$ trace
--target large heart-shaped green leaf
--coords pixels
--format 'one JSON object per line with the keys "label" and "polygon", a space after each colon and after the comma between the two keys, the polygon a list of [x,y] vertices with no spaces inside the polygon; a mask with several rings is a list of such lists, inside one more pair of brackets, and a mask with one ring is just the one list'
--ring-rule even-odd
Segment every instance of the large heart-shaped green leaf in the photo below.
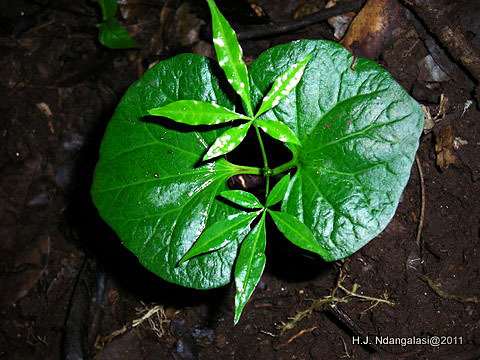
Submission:
{"label": "large heart-shaped green leaf", "polygon": [[175,124],[168,126],[168,120],[153,118],[154,123],[142,120],[148,110],[179,100],[196,100],[212,102],[233,110],[233,106],[220,89],[217,80],[213,75],[207,58],[189,54],[184,54],[160,63],[130,87],[118,106],[106,132],[100,151],[100,158],[96,168],[92,190],[92,197],[101,215],[117,233],[128,249],[135,253],[143,265],[168,281],[195,288],[211,288],[227,284],[231,279],[231,268],[235,258],[238,244],[235,242],[217,251],[196,257],[179,266],[175,266],[206,227],[241,212],[214,197],[221,192],[227,190],[226,181],[229,177],[242,171],[223,159],[202,165],[200,161],[207,150],[225,129],[201,131],[196,127],[180,129]]}
{"label": "large heart-shaped green leaf", "polygon": [[348,256],[360,248],[384,229],[394,214],[401,194],[408,180],[423,124],[423,115],[419,106],[383,68],[371,61],[364,59],[354,59],[350,53],[338,44],[326,41],[299,41],[272,48],[263,53],[249,68],[254,104],[258,104],[276,78],[294,64],[305,58],[308,54],[312,56],[299,83],[289,96],[260,117],[282,121],[293,131],[301,142],[300,146],[288,145],[293,152],[297,171],[290,184],[282,204],[282,211],[294,215],[312,230],[316,238],[328,252],[327,260],[335,260]]}

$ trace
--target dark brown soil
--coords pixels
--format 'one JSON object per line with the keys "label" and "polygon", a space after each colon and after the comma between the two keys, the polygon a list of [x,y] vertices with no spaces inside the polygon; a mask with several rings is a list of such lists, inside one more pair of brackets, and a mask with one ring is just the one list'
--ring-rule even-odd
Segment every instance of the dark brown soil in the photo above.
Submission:
{"label": "dark brown soil", "polygon": [[[111,51],[97,43],[95,26],[101,18],[96,5],[90,1],[34,1],[0,2],[0,133],[0,258],[0,359],[50,359],[266,359],[454,359],[480,359],[480,217],[480,114],[474,91],[475,78],[463,83],[447,78],[443,81],[428,79],[428,71],[418,63],[433,50],[424,43],[429,29],[421,36],[406,17],[399,36],[384,44],[378,61],[434,116],[440,113],[434,128],[422,137],[417,160],[394,219],[382,234],[344,262],[327,263],[307,258],[286,245],[278,234],[270,232],[266,271],[238,325],[233,327],[233,287],[207,291],[184,289],[165,282],[143,269],[98,216],[88,194],[100,142],[106,125],[124,91],[152,63],[186,51],[213,53],[210,45],[197,39],[208,38],[209,19],[207,10],[197,2],[169,1],[139,1],[146,5],[125,21],[139,42],[146,45],[139,51]],[[333,39],[332,29],[324,22],[288,34],[241,43],[249,60],[270,46],[302,38]],[[464,31],[476,46],[480,46],[479,8],[474,1],[458,1],[451,20]],[[258,1],[274,23],[289,21],[304,1]],[[375,336],[423,340],[437,336],[444,342],[441,346],[378,344],[378,348],[359,344],[366,334],[373,343]],[[316,308],[292,325],[291,318],[333,292],[341,279],[336,311],[327,304]],[[424,172],[425,210],[420,246],[416,242],[422,206],[421,183],[418,164]],[[440,142],[445,145],[450,165],[442,170],[437,163]],[[231,20],[236,29],[249,29],[253,20],[238,15]],[[131,325],[150,310],[152,315],[136,327]],[[395,305],[369,300],[360,296],[386,299]],[[456,69],[466,79],[470,76],[460,67]],[[346,290],[355,290],[356,296],[347,296]]]}

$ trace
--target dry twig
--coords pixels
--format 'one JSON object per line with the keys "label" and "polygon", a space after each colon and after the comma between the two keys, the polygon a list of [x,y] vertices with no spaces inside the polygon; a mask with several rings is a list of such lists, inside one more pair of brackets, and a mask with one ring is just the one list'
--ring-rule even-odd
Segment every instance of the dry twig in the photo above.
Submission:
{"label": "dry twig", "polygon": [[419,174],[421,190],[421,207],[420,216],[417,233],[416,239],[416,243],[419,248],[420,244],[423,227],[424,222],[425,210],[425,187],[423,171],[419,157],[416,155],[415,159]]}
{"label": "dry twig", "polygon": [[357,11],[361,9],[363,1],[361,0],[353,0],[351,1],[343,2],[333,7],[321,10],[310,15],[305,16],[297,20],[273,25],[261,26],[260,28],[239,33],[237,38],[241,41],[257,38],[262,38],[274,35],[276,35],[300,29],[319,22],[324,21],[330,18],[344,13]]}

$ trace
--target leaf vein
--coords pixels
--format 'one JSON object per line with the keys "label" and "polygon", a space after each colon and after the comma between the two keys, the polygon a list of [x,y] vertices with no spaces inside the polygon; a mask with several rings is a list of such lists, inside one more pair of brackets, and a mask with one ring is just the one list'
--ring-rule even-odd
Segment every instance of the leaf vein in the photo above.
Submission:
{"label": "leaf vein", "polygon": [[371,130],[381,127],[391,125],[399,122],[404,120],[404,119],[409,117],[411,115],[406,115],[405,117],[399,118],[395,120],[383,123],[373,123],[361,129],[348,134],[335,140],[331,141],[327,143],[321,144],[317,147],[304,152],[307,154],[313,153],[321,150],[325,148],[351,139],[352,138],[358,137],[365,134]]}

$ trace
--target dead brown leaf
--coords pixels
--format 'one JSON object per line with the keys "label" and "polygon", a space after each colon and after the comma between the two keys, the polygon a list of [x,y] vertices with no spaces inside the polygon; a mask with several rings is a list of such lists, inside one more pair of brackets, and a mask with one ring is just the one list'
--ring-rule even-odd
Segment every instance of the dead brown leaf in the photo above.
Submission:
{"label": "dead brown leaf", "polygon": [[453,152],[454,150],[454,144],[455,138],[452,127],[449,123],[441,129],[436,136],[436,142],[435,149],[437,156],[436,163],[443,172],[448,166],[456,162],[456,157]]}
{"label": "dead brown leaf", "polygon": [[293,18],[294,19],[298,19],[316,12],[319,11],[325,7],[325,0],[302,0],[297,8],[294,13]]}
{"label": "dead brown leaf", "polygon": [[397,0],[368,0],[365,6],[358,14],[352,22],[346,34],[340,43],[351,51],[358,57],[365,57],[374,60],[378,58],[385,48],[394,42],[408,27],[404,10]]}

